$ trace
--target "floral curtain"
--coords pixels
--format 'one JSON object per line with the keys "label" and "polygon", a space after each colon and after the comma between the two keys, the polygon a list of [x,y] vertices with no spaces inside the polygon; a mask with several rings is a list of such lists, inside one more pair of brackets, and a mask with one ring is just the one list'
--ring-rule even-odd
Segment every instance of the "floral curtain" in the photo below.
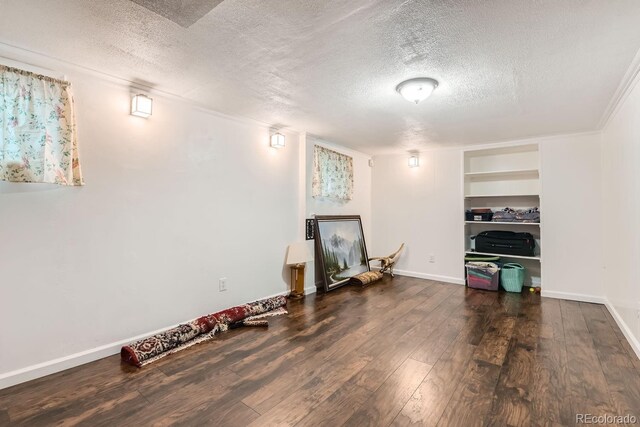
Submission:
{"label": "floral curtain", "polygon": [[353,158],[343,154],[315,145],[314,148],[314,170],[312,184],[312,196],[315,198],[326,198],[342,200],[351,200],[353,193]]}
{"label": "floral curtain", "polygon": [[79,160],[73,104],[70,83],[25,71],[0,65],[0,179],[4,181],[50,183],[65,185],[83,185]]}

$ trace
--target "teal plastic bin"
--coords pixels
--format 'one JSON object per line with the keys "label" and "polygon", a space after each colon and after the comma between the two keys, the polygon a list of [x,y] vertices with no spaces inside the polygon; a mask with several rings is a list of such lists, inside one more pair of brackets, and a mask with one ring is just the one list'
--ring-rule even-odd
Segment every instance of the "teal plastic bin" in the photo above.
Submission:
{"label": "teal plastic bin", "polygon": [[500,277],[500,284],[506,291],[520,293],[522,289],[524,282],[525,273],[525,269],[522,265],[515,263],[507,263],[502,266]]}

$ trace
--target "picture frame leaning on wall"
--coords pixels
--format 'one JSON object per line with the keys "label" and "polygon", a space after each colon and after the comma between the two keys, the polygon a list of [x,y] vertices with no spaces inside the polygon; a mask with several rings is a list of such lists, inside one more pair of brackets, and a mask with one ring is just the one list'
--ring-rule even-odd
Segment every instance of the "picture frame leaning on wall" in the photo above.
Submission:
{"label": "picture frame leaning on wall", "polygon": [[351,277],[361,273],[370,271],[361,218],[359,215],[343,215],[335,216],[317,215],[314,220],[315,228],[315,241],[317,266],[320,270],[323,282],[323,290],[327,292],[349,283]]}

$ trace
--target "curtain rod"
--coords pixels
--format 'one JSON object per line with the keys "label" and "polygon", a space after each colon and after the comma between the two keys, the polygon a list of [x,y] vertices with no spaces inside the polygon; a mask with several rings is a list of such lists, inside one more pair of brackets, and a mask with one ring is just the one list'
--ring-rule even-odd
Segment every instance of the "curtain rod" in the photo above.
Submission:
{"label": "curtain rod", "polygon": [[60,84],[64,86],[71,86],[71,83],[67,81],[47,76],[16,68],[7,66],[0,64],[0,71],[6,71],[16,73],[22,75],[36,78],[40,80],[56,83]]}

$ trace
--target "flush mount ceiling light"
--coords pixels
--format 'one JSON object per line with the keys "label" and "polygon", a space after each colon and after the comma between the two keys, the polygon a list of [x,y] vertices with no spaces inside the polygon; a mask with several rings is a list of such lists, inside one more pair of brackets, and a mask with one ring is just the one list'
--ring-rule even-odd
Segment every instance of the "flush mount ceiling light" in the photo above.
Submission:
{"label": "flush mount ceiling light", "polygon": [[270,143],[271,147],[276,148],[281,148],[285,147],[285,137],[283,134],[279,133],[274,133],[276,134],[271,135]]}
{"label": "flush mount ceiling light", "polygon": [[145,96],[147,95],[139,94],[132,97],[131,106],[131,115],[139,117],[147,118],[152,115],[152,98]]}
{"label": "flush mount ceiling light", "polygon": [[397,85],[396,91],[403,96],[406,100],[417,104],[421,101],[429,97],[438,86],[438,82],[435,79],[423,77],[424,78],[415,78],[404,81]]}

